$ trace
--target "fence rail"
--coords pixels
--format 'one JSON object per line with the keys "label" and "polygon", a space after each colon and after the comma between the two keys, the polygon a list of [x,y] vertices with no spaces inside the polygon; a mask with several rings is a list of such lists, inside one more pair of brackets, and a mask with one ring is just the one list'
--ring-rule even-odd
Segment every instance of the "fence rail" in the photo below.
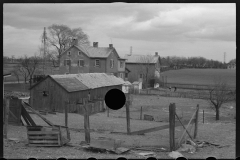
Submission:
{"label": "fence rail", "polygon": [[[162,83],[159,85],[166,87],[174,87],[186,89],[201,90],[206,90],[213,85],[204,85],[194,84],[190,84],[174,83]],[[231,86],[229,86],[229,91],[235,90],[236,88],[237,87]]]}
{"label": "fence rail", "polygon": [[192,91],[185,92],[187,91],[177,91],[175,92],[166,90],[150,89],[144,89],[142,90],[141,90],[140,94],[146,94],[157,95],[165,97],[171,97],[184,98],[201,99],[209,99],[209,93],[206,91],[200,91],[196,92]]}

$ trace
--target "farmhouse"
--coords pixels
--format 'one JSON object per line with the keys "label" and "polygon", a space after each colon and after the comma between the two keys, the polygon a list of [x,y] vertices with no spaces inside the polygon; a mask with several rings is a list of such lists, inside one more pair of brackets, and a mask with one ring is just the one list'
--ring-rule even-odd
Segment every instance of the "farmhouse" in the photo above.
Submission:
{"label": "farmhouse", "polygon": [[98,47],[98,42],[93,42],[93,46],[83,45],[79,45],[77,39],[74,39],[71,46],[62,53],[60,59],[59,74],[63,74],[67,73],[71,74],[82,73],[113,73],[115,76],[120,77],[123,79],[125,78],[125,59],[122,58],[121,59],[116,50],[113,46],[113,44],[109,44],[109,47]]}
{"label": "farmhouse", "polygon": [[146,77],[151,78],[156,77],[160,77],[160,57],[158,54],[158,52],[155,52],[155,55],[135,55],[131,54],[129,55],[125,55],[126,61],[126,68],[130,71],[128,74],[128,81],[132,82],[131,83],[135,81],[140,81],[144,83],[144,80],[146,80]]}
{"label": "farmhouse", "polygon": [[116,77],[112,74],[100,73],[83,73],[81,74],[76,74],[54,75],[49,75],[41,81],[37,83],[30,88],[30,103],[33,108],[39,110],[46,110],[51,111],[64,112],[65,102],[69,101],[74,103],[72,107],[75,108],[79,105],[84,104],[86,99],[92,102],[99,100],[103,101],[106,93],[111,89],[122,89],[122,86],[125,82],[120,78]]}

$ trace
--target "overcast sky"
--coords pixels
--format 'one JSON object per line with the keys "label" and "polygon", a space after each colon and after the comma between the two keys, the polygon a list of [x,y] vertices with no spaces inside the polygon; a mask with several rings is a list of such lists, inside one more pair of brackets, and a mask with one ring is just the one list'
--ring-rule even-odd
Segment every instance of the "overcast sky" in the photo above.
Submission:
{"label": "overcast sky", "polygon": [[197,3],[189,4],[174,3],[168,4],[164,3],[148,4],[134,4],[120,3],[98,4],[75,4],[50,4],[5,4],[3,6],[3,43],[4,55],[17,57],[23,55],[34,55],[38,50],[38,48],[41,44],[41,36],[44,27],[47,27],[53,24],[62,24],[67,25],[71,28],[76,28],[81,27],[89,36],[90,43],[98,42],[100,47],[107,47],[111,42],[121,56],[130,53],[130,46],[132,46],[132,54],[153,54],[157,51],[160,56],[182,56],[186,57],[197,56],[201,56],[210,59],[222,61],[226,51],[226,62],[236,57],[236,8],[235,4],[215,4],[208,3],[204,4]]}

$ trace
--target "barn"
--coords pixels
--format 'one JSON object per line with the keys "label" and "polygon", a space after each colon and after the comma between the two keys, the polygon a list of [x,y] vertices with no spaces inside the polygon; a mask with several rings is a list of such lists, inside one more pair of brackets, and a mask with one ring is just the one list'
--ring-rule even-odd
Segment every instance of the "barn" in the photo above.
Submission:
{"label": "barn", "polygon": [[122,90],[122,85],[125,82],[120,78],[118,78],[111,74],[101,73],[83,73],[79,74],[76,74],[54,75],[47,75],[44,79],[33,85],[30,89],[30,104],[34,109],[60,112],[64,112],[65,106],[65,102],[69,102],[75,105],[70,107],[72,108],[76,108],[72,110],[75,110],[78,106],[84,104],[86,99],[87,99],[89,103],[91,102],[93,103],[97,101],[104,101],[105,94],[111,89],[117,89]]}

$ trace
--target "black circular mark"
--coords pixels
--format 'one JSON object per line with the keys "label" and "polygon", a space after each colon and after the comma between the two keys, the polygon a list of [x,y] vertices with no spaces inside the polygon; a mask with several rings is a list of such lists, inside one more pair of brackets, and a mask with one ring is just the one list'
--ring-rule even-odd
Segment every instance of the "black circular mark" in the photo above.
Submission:
{"label": "black circular mark", "polygon": [[121,109],[124,105],[126,101],[126,99],[125,95],[121,90],[117,89],[112,89],[108,91],[105,96],[105,102],[108,108],[113,109],[111,110],[116,110]]}
{"label": "black circular mark", "polygon": [[188,160],[184,157],[179,157],[177,158],[175,159],[177,160]]}
{"label": "black circular mark", "polygon": [[119,157],[115,160],[128,160],[124,157]]}
{"label": "black circular mark", "polygon": [[207,157],[206,160],[217,160],[216,157]]}
{"label": "black circular mark", "polygon": [[145,160],[157,160],[157,158],[153,157],[149,157]]}

